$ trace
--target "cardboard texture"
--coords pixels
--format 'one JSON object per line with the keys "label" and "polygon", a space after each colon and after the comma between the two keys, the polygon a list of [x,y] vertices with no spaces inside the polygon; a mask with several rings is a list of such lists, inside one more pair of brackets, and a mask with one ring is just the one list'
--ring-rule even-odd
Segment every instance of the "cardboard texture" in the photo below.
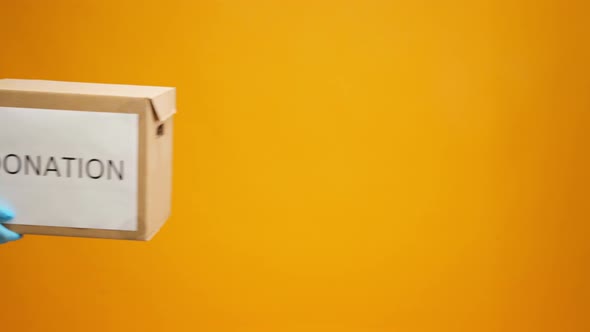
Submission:
{"label": "cardboard texture", "polygon": [[[173,117],[176,112],[176,93],[175,88],[66,82],[32,80],[0,79],[0,107],[8,107],[33,109],[137,114],[139,127],[137,168],[137,230],[128,231],[122,230],[11,224],[5,226],[21,234],[29,234],[134,240],[150,240],[164,224],[170,215],[171,207]],[[105,135],[108,135],[108,128],[105,128]]]}

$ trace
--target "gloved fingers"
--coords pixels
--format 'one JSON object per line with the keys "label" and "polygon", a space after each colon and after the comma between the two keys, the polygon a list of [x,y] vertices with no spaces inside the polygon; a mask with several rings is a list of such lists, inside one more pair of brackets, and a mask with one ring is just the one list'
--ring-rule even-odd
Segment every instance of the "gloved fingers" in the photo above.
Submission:
{"label": "gloved fingers", "polygon": [[22,236],[12,231],[1,225],[0,226],[0,244],[2,244],[8,242],[15,241],[21,238]]}
{"label": "gloved fingers", "polygon": [[[20,239],[22,236],[8,229],[0,224],[0,244]],[[0,222],[5,222],[10,220],[14,218],[14,216],[12,212],[5,209],[0,209]]]}
{"label": "gloved fingers", "polygon": [[13,212],[7,209],[0,207],[0,223],[9,221],[13,219],[14,217],[14,216]]}

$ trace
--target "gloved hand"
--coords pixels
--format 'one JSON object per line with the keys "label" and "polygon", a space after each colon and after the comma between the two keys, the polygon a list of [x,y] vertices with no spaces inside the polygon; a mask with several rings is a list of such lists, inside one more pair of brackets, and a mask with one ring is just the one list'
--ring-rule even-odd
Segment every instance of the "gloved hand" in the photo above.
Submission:
{"label": "gloved hand", "polygon": [[[9,230],[0,224],[0,244],[20,239],[22,236],[14,232]],[[8,221],[14,218],[14,216],[12,212],[6,209],[4,209],[0,207],[0,223]]]}

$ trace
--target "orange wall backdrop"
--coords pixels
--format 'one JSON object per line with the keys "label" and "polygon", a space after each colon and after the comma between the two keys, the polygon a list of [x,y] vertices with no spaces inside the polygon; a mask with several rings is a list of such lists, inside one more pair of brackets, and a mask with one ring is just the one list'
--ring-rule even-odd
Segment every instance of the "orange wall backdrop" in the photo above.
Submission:
{"label": "orange wall backdrop", "polygon": [[151,243],[28,236],[19,242],[0,247],[0,331],[207,331],[371,331],[590,332],[590,151],[590,27],[587,1],[539,0],[398,0],[329,0],[65,1],[0,0],[0,76],[5,77],[177,86],[179,95],[175,143],[174,210],[169,223]]}

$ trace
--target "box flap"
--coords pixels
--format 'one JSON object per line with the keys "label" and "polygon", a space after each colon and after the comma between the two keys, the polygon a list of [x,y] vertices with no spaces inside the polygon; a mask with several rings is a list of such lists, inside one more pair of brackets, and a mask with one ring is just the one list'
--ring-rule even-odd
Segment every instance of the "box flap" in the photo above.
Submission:
{"label": "box flap", "polygon": [[165,121],[176,112],[175,102],[176,97],[175,88],[169,87],[140,86],[136,85],[107,84],[93,83],[85,83],[37,80],[9,79],[0,79],[0,90],[35,92],[94,95],[139,98],[145,98],[150,100],[159,121]]}
{"label": "box flap", "polygon": [[159,95],[151,97],[150,100],[155,113],[159,121],[165,121],[169,118],[176,113],[176,89],[170,89],[165,92]]}

